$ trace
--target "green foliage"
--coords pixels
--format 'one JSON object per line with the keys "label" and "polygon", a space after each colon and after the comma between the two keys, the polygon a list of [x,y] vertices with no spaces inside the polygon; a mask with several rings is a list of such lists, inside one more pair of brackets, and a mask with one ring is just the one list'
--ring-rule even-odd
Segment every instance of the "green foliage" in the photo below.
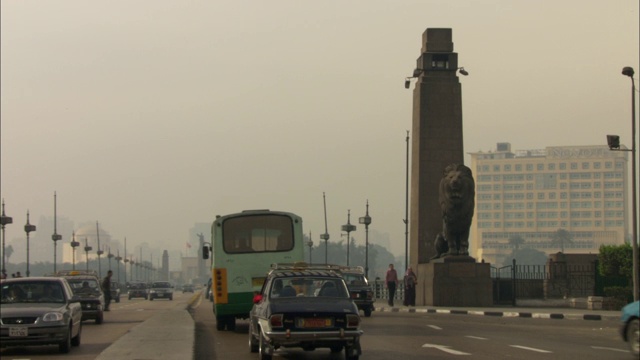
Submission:
{"label": "green foliage", "polygon": [[512,265],[512,259],[515,259],[517,264],[522,265],[545,265],[547,260],[547,256],[544,252],[537,250],[529,248],[525,248],[521,249],[514,249],[509,257],[505,258],[505,263],[501,266]]}
{"label": "green foliage", "polygon": [[621,245],[601,245],[599,251],[599,271],[602,276],[623,276],[628,278],[632,278],[633,261],[632,248],[629,242]]}
{"label": "green foliage", "polygon": [[605,287],[604,292],[605,296],[611,298],[610,302],[613,309],[619,310],[625,305],[633,301],[633,292],[630,286],[623,287],[619,286],[613,286],[609,287]]}
{"label": "green foliage", "polygon": [[566,245],[573,243],[573,238],[570,232],[564,229],[560,228],[552,235],[551,242],[554,245],[560,248],[562,253],[564,253],[565,244]]}

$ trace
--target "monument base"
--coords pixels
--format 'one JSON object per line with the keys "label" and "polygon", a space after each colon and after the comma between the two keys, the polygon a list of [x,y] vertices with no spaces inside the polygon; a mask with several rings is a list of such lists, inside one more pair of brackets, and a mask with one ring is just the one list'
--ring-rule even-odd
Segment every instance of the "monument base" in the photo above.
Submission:
{"label": "monument base", "polygon": [[490,263],[476,263],[472,257],[466,256],[449,256],[433,260],[425,264],[418,264],[417,275],[419,283],[417,289],[416,304],[426,306],[477,307],[484,307],[493,306],[492,280],[490,274]]}

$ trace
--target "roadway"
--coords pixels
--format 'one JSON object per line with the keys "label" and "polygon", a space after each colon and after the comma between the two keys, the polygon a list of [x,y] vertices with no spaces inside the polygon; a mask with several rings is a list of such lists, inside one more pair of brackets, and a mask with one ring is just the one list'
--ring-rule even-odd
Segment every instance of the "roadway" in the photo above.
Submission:
{"label": "roadway", "polygon": [[83,322],[81,346],[72,348],[70,354],[59,354],[57,346],[39,346],[24,348],[11,348],[0,350],[0,357],[4,360],[47,359],[57,359],[61,358],[77,360],[94,360],[111,345],[126,334],[134,327],[143,323],[156,315],[166,312],[175,307],[185,308],[194,294],[190,293],[184,294],[180,291],[175,291],[173,301],[159,299],[151,301],[140,298],[129,300],[126,296],[122,296],[119,303],[111,302],[111,311],[105,312],[104,321],[100,326],[89,320]]}
{"label": "roadway", "polygon": [[[362,317],[363,336],[362,341],[362,359],[381,360],[392,359],[415,360],[428,358],[451,359],[463,356],[471,356],[475,359],[563,359],[567,358],[594,359],[627,359],[631,357],[618,333],[618,323],[611,315],[598,321],[566,318],[562,319],[483,316],[399,311],[377,311],[369,318]],[[195,320],[196,332],[195,359],[257,359],[257,354],[250,353],[248,347],[248,322],[244,320],[238,321],[235,332],[216,331],[210,301],[204,300],[195,304],[192,313]],[[344,353],[332,354],[324,348],[309,352],[298,349],[283,349],[276,351],[274,359],[344,359]]]}

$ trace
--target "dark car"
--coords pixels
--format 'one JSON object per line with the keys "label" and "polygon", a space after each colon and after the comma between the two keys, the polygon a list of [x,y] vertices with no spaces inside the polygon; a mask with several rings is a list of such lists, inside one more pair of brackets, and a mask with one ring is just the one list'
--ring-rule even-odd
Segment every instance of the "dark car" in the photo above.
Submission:
{"label": "dark car", "polygon": [[636,360],[640,354],[640,301],[635,301],[623,307],[621,314],[621,333],[622,337],[629,345],[630,351]]}
{"label": "dark car", "polygon": [[130,301],[133,297],[134,298],[140,297],[145,299],[146,300],[148,299],[147,284],[142,282],[132,282],[128,284],[128,298]]}
{"label": "dark car", "polygon": [[71,346],[80,346],[82,327],[82,308],[78,298],[74,296],[69,284],[64,278],[56,277],[30,277],[1,280],[0,285],[0,318],[0,347],[42,345],[57,344],[60,352],[69,353]]}
{"label": "dark car", "polygon": [[297,265],[276,265],[268,274],[261,290],[254,298],[254,305],[250,313],[249,344],[251,352],[259,352],[259,359],[270,359],[278,348],[300,347],[307,352],[319,348],[329,348],[333,354],[345,350],[346,359],[351,360],[358,359],[361,353],[360,338],[363,332],[360,328],[360,318],[357,307],[350,298],[348,290],[339,271],[334,270],[329,267]]}
{"label": "dark car", "polygon": [[74,294],[79,297],[82,307],[82,320],[94,320],[96,324],[102,324],[104,317],[104,311],[105,303],[104,296],[97,273],[94,271],[70,270],[72,271],[59,271],[57,275],[65,278],[68,282]]}
{"label": "dark car", "polygon": [[375,310],[374,305],[373,289],[365,275],[363,267],[343,267],[341,270],[343,277],[348,288],[352,299],[359,309],[364,312],[365,317],[370,317],[373,310]]}
{"label": "dark car", "polygon": [[151,284],[149,290],[149,299],[150,301],[161,298],[166,299],[173,300],[173,287],[171,283],[166,281],[157,281],[152,283]]}
{"label": "dark car", "polygon": [[120,285],[118,282],[111,282],[110,289],[111,300],[117,302],[115,303],[119,303],[120,301],[120,296],[121,292]]}
{"label": "dark car", "polygon": [[186,284],[182,286],[182,291],[183,293],[188,292],[194,293],[195,291],[195,289],[193,285],[189,284]]}

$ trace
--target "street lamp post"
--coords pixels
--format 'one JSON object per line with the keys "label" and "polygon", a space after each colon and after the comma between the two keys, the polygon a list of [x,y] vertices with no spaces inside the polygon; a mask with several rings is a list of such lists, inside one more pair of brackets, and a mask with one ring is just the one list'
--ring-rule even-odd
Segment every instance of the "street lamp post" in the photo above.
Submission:
{"label": "street lamp post", "polygon": [[98,246],[97,249],[98,269],[99,279],[102,279],[101,272],[101,256],[104,252],[101,247],[100,244],[99,229],[98,222],[96,222],[97,245]]}
{"label": "street lamp post", "polygon": [[328,241],[330,237],[330,236],[328,232],[327,222],[326,207],[326,199],[324,191],[323,193],[324,212],[325,226],[325,233],[321,234],[320,238],[325,241],[325,265],[329,264],[328,263]]}
{"label": "street lamp post", "polygon": [[26,231],[27,247],[27,257],[26,272],[26,276],[29,277],[30,275],[30,260],[29,256],[30,252],[30,243],[29,236],[30,232],[34,231],[36,230],[36,226],[29,223],[29,211],[27,211],[27,222],[24,227],[25,233]]}
{"label": "street lamp post", "polygon": [[409,228],[409,195],[409,132],[407,129],[406,144],[406,163],[405,186],[405,218],[403,221],[405,225],[405,272],[408,267],[408,262],[409,262],[408,258]]}
{"label": "street lamp post", "polygon": [[309,238],[309,242],[308,240],[307,244],[309,247],[309,264],[312,264],[312,249],[313,245],[312,234],[310,231]]}
{"label": "street lamp post", "polygon": [[5,211],[5,207],[4,198],[2,201],[2,213],[0,217],[0,221],[2,233],[2,273],[5,274],[6,272],[6,268],[5,261],[6,263],[5,240],[5,226],[12,223],[12,218],[8,216],[6,216]]}
{"label": "street lamp post", "polygon": [[86,254],[86,270],[89,271],[89,251],[93,250],[92,249],[92,247],[88,245],[88,240],[85,236],[85,245],[84,249]]}
{"label": "street lamp post", "polygon": [[57,271],[57,241],[61,240],[62,236],[61,235],[57,233],[57,194],[58,193],[54,192],[54,232],[52,235],[52,240],[54,243],[54,251],[53,256],[54,254],[53,269],[54,273],[58,272]]}
{"label": "street lamp post", "polygon": [[348,220],[347,224],[343,225],[342,224],[341,230],[347,233],[347,261],[346,265],[349,266],[350,240],[350,232],[351,232],[356,230],[356,226],[351,224],[350,221],[350,210],[348,210]]}
{"label": "street lamp post", "polygon": [[637,179],[636,158],[636,140],[635,97],[635,92],[634,71],[632,67],[623,67],[622,74],[630,77],[632,84],[631,91],[632,101],[632,114],[631,118],[632,124],[632,144],[630,150],[620,148],[620,137],[617,135],[607,135],[607,142],[610,150],[623,151],[631,151],[632,155],[632,237],[631,241],[632,245],[632,267],[633,296],[634,301],[638,301],[640,296],[639,283],[638,247],[637,228],[637,187],[636,183]]}
{"label": "street lamp post", "polygon": [[75,270],[75,255],[76,247],[80,246],[80,243],[75,240],[75,231],[73,231],[72,236],[72,240],[70,244],[70,245],[72,248],[72,269]]}
{"label": "street lamp post", "polygon": [[[119,285],[121,283],[120,272],[119,265],[120,267],[120,262],[122,259],[119,254],[119,249],[117,249],[117,254],[115,258],[117,266],[118,281]],[[125,278],[126,280],[126,276],[125,274]]]}
{"label": "street lamp post", "polygon": [[127,240],[125,236],[124,243],[124,258],[123,256],[124,264],[124,280],[126,283],[127,279],[127,264],[129,261],[129,259],[127,257]]}
{"label": "street lamp post", "polygon": [[364,217],[360,217],[359,219],[359,223],[365,225],[365,277],[369,278],[368,277],[368,249],[369,245],[368,238],[368,226],[372,223],[372,219],[369,215],[368,211],[369,205],[367,199],[366,208],[366,214]]}
{"label": "street lamp post", "polygon": [[110,250],[110,245],[108,248],[108,256],[107,254],[108,260],[108,269],[109,271],[113,270],[111,268],[111,260],[114,256],[114,254],[112,254]]}

